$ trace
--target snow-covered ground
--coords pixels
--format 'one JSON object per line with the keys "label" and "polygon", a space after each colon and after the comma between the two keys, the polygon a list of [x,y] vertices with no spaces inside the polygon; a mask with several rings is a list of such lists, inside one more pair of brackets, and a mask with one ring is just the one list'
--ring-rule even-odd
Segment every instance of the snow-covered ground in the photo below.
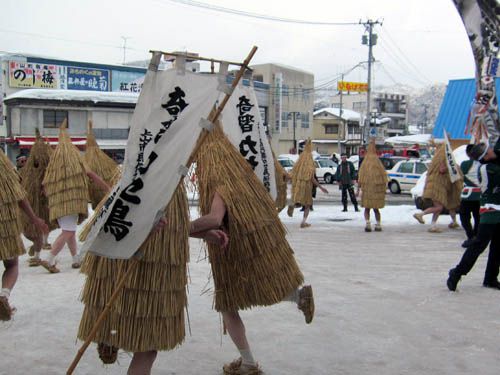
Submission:
{"label": "snow-covered ground", "polygon": [[[465,237],[462,230],[448,230],[449,216],[441,217],[440,224],[446,230],[438,235],[426,232],[428,225],[420,225],[411,216],[415,211],[413,206],[389,206],[382,211],[384,232],[364,233],[362,213],[348,212],[343,214],[339,205],[318,205],[310,215],[311,228],[299,229],[301,213],[297,210],[291,219],[284,212],[280,215],[289,230],[288,237],[308,283],[313,284],[316,301],[316,315],[311,325],[306,325],[299,310],[292,303],[283,303],[267,308],[258,308],[242,313],[254,354],[267,375],[361,375],[365,374],[424,375],[460,374],[497,375],[500,367],[499,341],[500,335],[500,291],[481,287],[486,257],[482,256],[473,270],[459,285],[458,293],[448,292],[445,283],[448,269],[457,263],[462,253],[461,243]],[[71,260],[66,248],[60,259],[61,273],[52,275],[40,268],[28,268],[25,255],[21,259],[20,277],[10,300],[19,309],[12,322],[0,323],[0,374],[63,374],[81,344],[74,339],[83,307],[78,299],[84,280],[83,276],[70,268]],[[220,316],[212,310],[211,288],[209,266],[199,240],[191,240],[189,307],[191,335],[187,335],[185,343],[174,351],[160,353],[152,374],[179,375],[221,374],[222,364],[238,356],[228,336],[221,335]],[[119,364],[103,367],[92,344],[82,359],[75,374],[125,374],[130,358],[130,354],[120,353]],[[56,231],[51,234],[51,239],[58,235]]]}

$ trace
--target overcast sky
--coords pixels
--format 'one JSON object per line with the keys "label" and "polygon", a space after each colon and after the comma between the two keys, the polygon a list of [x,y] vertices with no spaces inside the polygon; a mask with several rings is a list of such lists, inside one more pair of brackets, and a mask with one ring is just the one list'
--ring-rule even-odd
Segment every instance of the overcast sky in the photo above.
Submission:
{"label": "overcast sky", "polygon": [[[198,53],[202,56],[242,62],[254,44],[259,47],[252,63],[275,62],[293,66],[314,73],[316,86],[327,83],[344,71],[367,59],[368,48],[360,43],[365,28],[361,25],[335,26],[322,26],[288,23],[245,17],[182,4],[171,0],[84,0],[0,0],[0,50],[7,52],[22,52],[72,60],[105,63],[121,63],[123,59],[122,36],[127,37],[126,61],[149,58],[149,49],[159,49],[164,51],[185,50]],[[378,43],[374,48],[374,56],[378,62],[374,68],[374,85],[392,85],[396,82],[418,87],[437,82],[444,83],[451,79],[474,77],[474,61],[463,24],[451,0],[310,0],[306,1],[258,0],[249,1],[233,0],[204,0],[203,3],[268,16],[317,22],[356,22],[370,18],[383,20],[383,26],[377,25],[374,30],[379,35]],[[367,71],[361,68],[352,72],[345,80],[366,81]]]}

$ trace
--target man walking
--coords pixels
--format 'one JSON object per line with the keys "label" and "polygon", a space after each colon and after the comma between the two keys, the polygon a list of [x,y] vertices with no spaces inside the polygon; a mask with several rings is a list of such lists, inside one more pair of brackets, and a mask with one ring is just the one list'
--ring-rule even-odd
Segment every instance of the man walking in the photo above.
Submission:
{"label": "man walking", "polygon": [[[472,240],[476,237],[478,230],[480,218],[480,201],[481,191],[478,173],[479,168],[481,164],[477,161],[471,158],[471,151],[474,146],[473,144],[469,144],[466,149],[466,153],[469,158],[461,163],[460,167],[464,176],[464,185],[461,196],[460,215],[460,219],[462,226],[466,233],[467,239],[461,246],[466,248],[471,244]],[[471,223],[471,215],[474,220],[474,227]]]}
{"label": "man walking", "polygon": [[339,188],[342,192],[342,196],[343,212],[347,212],[347,193],[349,193],[350,199],[357,213],[359,211],[357,202],[354,190],[354,184],[357,180],[355,167],[354,167],[353,163],[347,160],[347,156],[344,152],[341,155],[341,163],[338,165],[336,173],[336,180],[339,184]]}

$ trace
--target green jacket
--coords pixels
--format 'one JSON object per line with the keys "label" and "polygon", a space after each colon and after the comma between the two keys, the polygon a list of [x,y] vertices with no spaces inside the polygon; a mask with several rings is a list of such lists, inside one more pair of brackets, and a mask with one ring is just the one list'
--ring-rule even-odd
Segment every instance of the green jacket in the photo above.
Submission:
{"label": "green jacket", "polygon": [[461,200],[472,201],[479,201],[481,196],[481,191],[479,177],[479,169],[480,163],[476,161],[472,160],[467,160],[462,162],[460,166],[462,173],[464,177],[464,185],[461,196]]}
{"label": "green jacket", "polygon": [[353,163],[349,161],[344,162],[346,163],[340,163],[337,168],[336,175],[336,181],[337,181],[342,185],[351,185],[353,184],[353,180],[356,180],[356,170]]}
{"label": "green jacket", "polygon": [[480,217],[480,223],[491,224],[500,223],[500,165],[492,163],[481,165],[480,170],[480,178],[482,194],[481,198]]}

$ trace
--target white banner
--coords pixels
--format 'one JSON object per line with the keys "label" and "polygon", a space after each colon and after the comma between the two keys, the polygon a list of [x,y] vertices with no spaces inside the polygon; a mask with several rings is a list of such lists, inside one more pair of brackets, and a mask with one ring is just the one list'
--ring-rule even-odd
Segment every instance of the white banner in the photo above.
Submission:
{"label": "white banner", "polygon": [[453,154],[453,151],[447,134],[445,130],[444,134],[445,142],[445,151],[447,166],[450,178],[450,181],[453,183],[457,181],[461,178],[461,175],[459,171],[459,166],[458,166]]}
{"label": "white banner", "polygon": [[248,86],[238,85],[235,89],[223,112],[222,120],[224,131],[233,145],[238,149],[240,153],[249,163],[259,179],[270,193],[271,197],[275,200],[277,195],[274,165],[274,160],[270,146],[261,117],[256,95],[254,89]]}
{"label": "white banner", "polygon": [[102,209],[82,249],[106,257],[120,259],[128,259],[134,254],[145,240],[153,227],[161,217],[179,182],[187,171],[186,164],[202,129],[201,125],[206,124],[201,120],[207,118],[219,95],[217,77],[213,75],[199,75],[180,69],[173,69],[166,71],[156,71],[148,70],[140,96],[132,119],[121,180],[114,188],[109,200]]}

